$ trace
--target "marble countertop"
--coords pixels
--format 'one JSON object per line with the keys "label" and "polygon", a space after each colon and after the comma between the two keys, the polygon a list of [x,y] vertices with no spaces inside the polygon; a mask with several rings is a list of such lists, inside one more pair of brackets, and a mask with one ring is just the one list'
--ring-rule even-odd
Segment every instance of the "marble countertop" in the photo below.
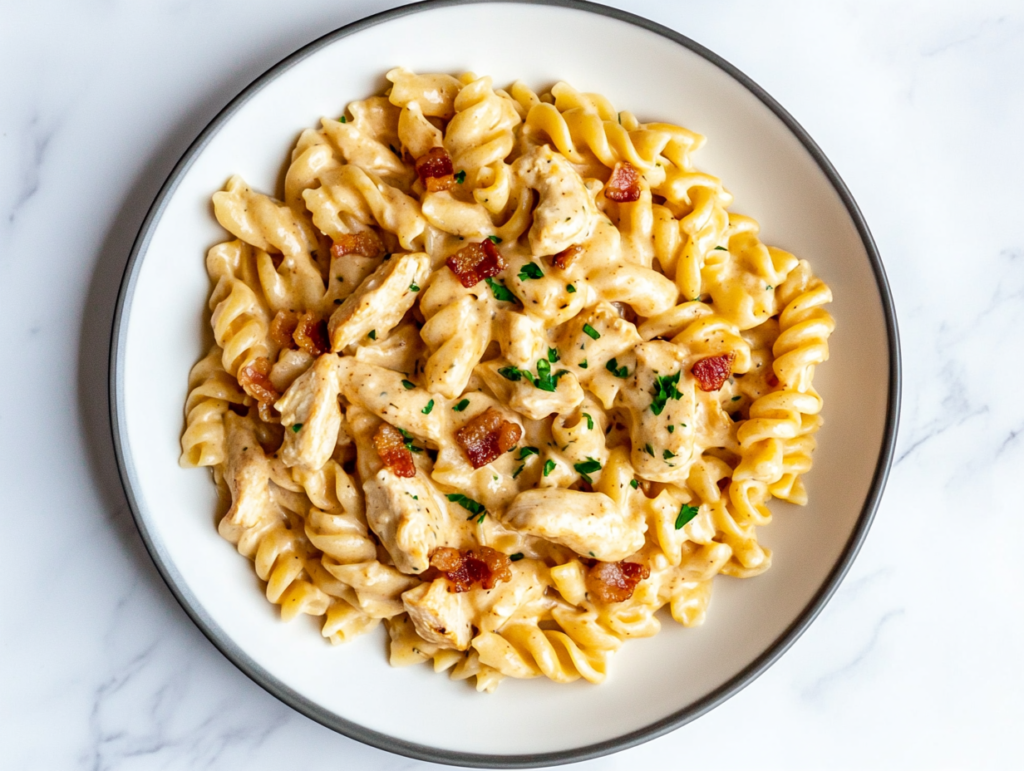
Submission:
{"label": "marble countertop", "polygon": [[[1013,330],[1024,323],[1024,151],[1024,6],[1012,0],[917,2],[730,1],[702,3],[609,2],[685,33],[737,65],[788,108],[830,157],[863,209],[885,261],[900,320],[905,381],[897,459],[870,537],[844,584],[813,626],[774,667],[729,702],[688,726],[632,750],[580,765],[588,769],[696,768],[823,769],[1009,768],[1019,762],[1019,729],[1024,716],[1024,563],[1014,550],[1024,539],[1024,514],[1017,475],[1024,470],[1024,405],[1011,384],[1024,380],[1024,360]],[[130,247],[148,206],[181,153],[212,116],[257,74],[326,31],[396,4],[380,0],[56,1],[0,4],[0,288],[7,355],[0,412],[6,583],[0,637],[0,740],[9,769],[322,768],[392,769],[428,767],[339,737],[277,701],[230,664],[191,623],[158,576],[133,524],[116,471],[107,418],[107,348],[116,292]]]}

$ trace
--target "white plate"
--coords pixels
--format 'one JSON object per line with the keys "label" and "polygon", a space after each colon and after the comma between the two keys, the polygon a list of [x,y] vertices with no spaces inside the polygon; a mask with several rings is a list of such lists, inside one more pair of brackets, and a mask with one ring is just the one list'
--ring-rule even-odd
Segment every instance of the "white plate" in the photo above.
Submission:
{"label": "white plate", "polygon": [[[676,33],[624,13],[586,4],[437,3],[397,9],[334,32],[289,57],[248,87],[203,132],[173,171],[142,227],[123,280],[111,360],[112,419],[122,477],[145,543],[174,594],[211,641],[253,679],[297,710],[349,736],[400,753],[441,762],[497,766],[540,765],[595,756],[644,741],[688,722],[735,693],[771,664],[813,620],[848,568],[866,533],[883,486],[895,438],[899,373],[895,318],[880,261],[860,213],[835,171],[795,121],[751,81],[721,59]],[[764,240],[808,259],[835,292],[832,356],[814,381],[825,401],[825,425],[807,484],[811,503],[805,509],[775,504],[776,521],[759,534],[775,553],[773,569],[754,580],[717,579],[706,625],[689,631],[668,620],[657,637],[627,643],[615,658],[611,676],[602,686],[506,680],[494,695],[483,695],[424,666],[396,670],[387,665],[383,631],[336,648],[326,644],[309,618],[284,625],[259,589],[250,564],[215,533],[215,492],[207,473],[177,467],[187,372],[205,350],[204,308],[210,287],[204,267],[205,251],[226,236],[211,216],[210,196],[235,172],[260,191],[276,191],[284,159],[301,129],[316,126],[321,115],[339,115],[346,103],[383,90],[383,73],[397,64],[419,71],[490,73],[501,86],[520,78],[538,90],[562,78],[583,91],[598,91],[642,119],[675,122],[707,135],[708,143],[697,155],[698,166],[720,177],[735,196],[734,210],[759,219]]]}

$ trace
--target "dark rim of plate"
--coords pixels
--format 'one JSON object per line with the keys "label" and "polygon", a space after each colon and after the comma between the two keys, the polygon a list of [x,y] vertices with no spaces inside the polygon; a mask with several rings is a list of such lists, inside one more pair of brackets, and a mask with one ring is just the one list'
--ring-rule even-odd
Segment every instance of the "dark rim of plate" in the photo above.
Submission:
{"label": "dark rim of plate", "polygon": [[[121,480],[136,523],[148,551],[173,595],[208,639],[247,676],[289,706],[329,728],[364,743],[405,756],[439,763],[486,768],[530,768],[586,760],[623,750],[668,733],[705,714],[747,686],[773,664],[809,626],[835,592],[863,544],[880,501],[891,464],[896,440],[901,392],[901,365],[895,308],[878,250],[861,212],[838,173],[811,137],[779,103],[737,68],[686,36],[634,14],[582,0],[427,0],[379,13],[338,29],[302,47],[253,81],[213,118],[185,152],[168,177],[142,223],[123,274],[112,329],[109,368],[109,392],[112,436]],[[450,751],[400,740],[346,720],[305,698],[264,670],[200,607],[166,553],[161,542],[154,538],[134,494],[135,475],[124,429],[123,360],[127,318],[139,269],[153,232],[181,178],[214,135],[233,114],[268,83],[301,60],[347,36],[400,17],[444,7],[490,2],[557,6],[602,15],[651,31],[692,51],[734,78],[771,110],[800,141],[840,196],[861,238],[873,270],[885,316],[889,351],[889,386],[885,430],[872,483],[857,524],[832,572],[796,620],[756,659],[720,687],[682,709],[643,728],[611,739],[564,751],[522,755],[493,755]]]}

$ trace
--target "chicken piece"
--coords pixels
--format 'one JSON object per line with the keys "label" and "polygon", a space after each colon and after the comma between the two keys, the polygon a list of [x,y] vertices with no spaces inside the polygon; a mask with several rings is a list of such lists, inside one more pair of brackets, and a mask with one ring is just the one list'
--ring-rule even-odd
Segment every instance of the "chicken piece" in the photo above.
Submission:
{"label": "chicken piece", "polygon": [[366,408],[388,423],[438,444],[444,435],[447,419],[445,410],[441,409],[437,399],[428,391],[422,388],[407,388],[405,378],[402,373],[360,361],[352,357],[341,357],[337,364],[341,391],[348,401]]}
{"label": "chicken piece", "polygon": [[456,522],[448,511],[447,504],[422,473],[406,478],[397,476],[385,468],[364,483],[367,523],[380,539],[398,569],[405,574],[421,574],[430,566],[430,554],[440,546],[460,546],[460,522]]}
{"label": "chicken piece", "polygon": [[337,356],[326,354],[317,359],[313,366],[291,384],[283,396],[275,403],[275,407],[281,414],[282,424],[285,428],[285,437],[280,456],[286,466],[308,469],[320,469],[330,458],[336,445],[341,422],[341,413],[338,401],[339,386],[337,374]]}
{"label": "chicken piece", "polygon": [[533,212],[533,223],[528,235],[532,254],[537,257],[556,254],[589,237],[597,211],[594,201],[580,176],[565,158],[545,144],[535,147],[514,162],[513,171],[524,185],[538,191],[539,201]]}
{"label": "chicken piece", "polygon": [[418,579],[404,574],[392,567],[382,564],[376,560],[349,564],[340,564],[326,557],[323,562],[325,568],[336,578],[354,590],[360,609],[373,618],[391,618],[403,612],[404,608],[401,598],[402,593],[418,585]]}
{"label": "chicken piece", "polygon": [[608,496],[597,492],[590,493],[562,488],[544,488],[524,491],[516,497],[502,518],[505,524],[521,532],[543,538],[568,547],[582,556],[593,557],[604,562],[616,562],[634,553],[644,545],[645,522],[641,513],[620,510]]}
{"label": "chicken piece", "polygon": [[232,504],[220,523],[218,529],[222,536],[233,543],[237,543],[242,532],[259,524],[269,515],[277,513],[270,496],[271,465],[259,443],[251,420],[229,411],[225,415],[226,443],[225,477],[231,496]]}
{"label": "chicken piece", "polygon": [[468,650],[473,636],[470,615],[471,608],[466,594],[449,592],[447,581],[442,577],[430,583],[424,583],[402,594],[403,605],[414,625],[417,633],[426,641],[447,649]]}
{"label": "chicken piece", "polygon": [[418,295],[411,287],[424,283],[430,271],[430,259],[426,253],[410,253],[395,256],[384,262],[360,284],[331,315],[328,326],[332,350],[336,352],[349,348],[366,339],[372,331],[376,337],[382,337],[398,324],[404,315],[413,305]]}

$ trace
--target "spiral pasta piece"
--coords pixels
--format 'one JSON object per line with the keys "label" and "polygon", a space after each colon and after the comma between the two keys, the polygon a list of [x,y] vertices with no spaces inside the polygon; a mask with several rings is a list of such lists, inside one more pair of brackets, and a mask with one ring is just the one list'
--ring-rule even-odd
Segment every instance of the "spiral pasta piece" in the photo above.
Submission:
{"label": "spiral pasta piece", "polygon": [[215,345],[210,349],[209,353],[192,368],[189,375],[189,394],[185,404],[186,427],[181,439],[182,454],[179,462],[182,467],[215,466],[225,462],[225,444],[224,416],[231,404],[244,404],[248,399],[236,382],[222,367],[222,351]]}

